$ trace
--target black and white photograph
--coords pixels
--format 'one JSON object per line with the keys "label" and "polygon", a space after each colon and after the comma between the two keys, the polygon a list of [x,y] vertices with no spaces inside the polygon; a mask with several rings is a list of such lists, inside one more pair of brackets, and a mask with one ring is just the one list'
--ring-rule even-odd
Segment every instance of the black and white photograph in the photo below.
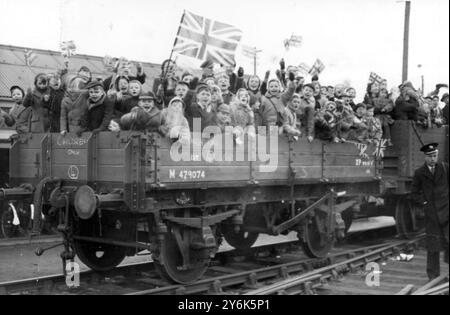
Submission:
{"label": "black and white photograph", "polygon": [[0,0],[0,237],[0,295],[104,295],[149,296],[169,313],[286,312],[293,295],[449,295],[449,2],[445,0],[110,0]]}

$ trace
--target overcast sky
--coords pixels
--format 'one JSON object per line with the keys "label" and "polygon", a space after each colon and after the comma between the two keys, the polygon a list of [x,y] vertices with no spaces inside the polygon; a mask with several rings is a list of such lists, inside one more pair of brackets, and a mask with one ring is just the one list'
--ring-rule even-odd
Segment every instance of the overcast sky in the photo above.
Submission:
{"label": "overcast sky", "polygon": [[[333,84],[346,81],[357,87],[359,98],[363,96],[369,73],[373,71],[388,79],[390,85],[398,85],[401,81],[404,4],[392,0],[196,0],[47,0],[0,0],[0,10],[2,14],[0,21],[0,43],[4,44],[55,50],[59,50],[60,40],[74,40],[77,46],[77,52],[82,54],[124,56],[136,60],[159,63],[169,56],[182,14],[183,9],[239,27],[243,32],[242,43],[263,49],[259,60],[258,71],[261,76],[268,69],[274,70],[280,57],[285,57],[289,65],[304,62],[311,65],[319,57],[327,66],[321,77],[322,84]],[[410,40],[410,78],[416,86],[420,87],[420,75],[424,73],[427,92],[438,82],[448,83],[449,71],[449,0],[412,0]],[[299,48],[285,51],[282,41],[294,33],[303,37],[303,45]],[[253,71],[252,61],[244,57],[238,50],[237,57],[238,65],[243,65],[249,73]],[[417,64],[423,65],[420,71]]]}

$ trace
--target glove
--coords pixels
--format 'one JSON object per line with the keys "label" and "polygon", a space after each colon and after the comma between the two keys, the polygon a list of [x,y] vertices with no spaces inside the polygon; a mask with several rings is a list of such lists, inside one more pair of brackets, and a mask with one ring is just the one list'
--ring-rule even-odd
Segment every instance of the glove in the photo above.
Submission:
{"label": "glove", "polygon": [[94,129],[92,132],[93,135],[95,135],[101,132],[102,130],[103,132],[102,128],[96,128],[98,129]]}
{"label": "glove", "polygon": [[280,70],[276,70],[276,75],[277,77],[280,81],[281,83],[282,79],[282,74]]}
{"label": "glove", "polygon": [[267,82],[269,80],[270,74],[270,70],[268,71],[266,71],[264,79],[264,82]]}
{"label": "glove", "polygon": [[244,71],[243,67],[239,67],[238,72],[238,77],[243,77],[244,75]]}
{"label": "glove", "polygon": [[285,70],[285,63],[284,59],[281,59],[280,64],[280,68],[281,70]]}
{"label": "glove", "polygon": [[295,81],[295,73],[291,72],[289,74],[289,79],[291,82]]}
{"label": "glove", "polygon": [[198,77],[194,77],[192,81],[190,83],[190,87],[188,87],[192,90],[195,90],[197,87],[199,80],[199,78]]}
{"label": "glove", "polygon": [[136,66],[137,74],[142,74],[142,72],[143,68],[142,63],[138,62],[137,64],[136,62]]}

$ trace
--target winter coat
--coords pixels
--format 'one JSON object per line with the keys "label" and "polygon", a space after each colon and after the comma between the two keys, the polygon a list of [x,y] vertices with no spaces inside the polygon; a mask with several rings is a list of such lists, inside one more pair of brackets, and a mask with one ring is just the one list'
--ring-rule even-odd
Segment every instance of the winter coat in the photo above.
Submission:
{"label": "winter coat", "polygon": [[283,123],[282,115],[286,106],[291,99],[295,92],[296,86],[294,82],[290,82],[287,89],[284,93],[280,93],[276,95],[273,95],[268,92],[263,96],[261,100],[261,104],[259,110],[259,114],[262,118],[261,125],[266,127],[273,126],[277,126],[281,127]]}
{"label": "winter coat", "polygon": [[351,108],[344,107],[341,112],[337,112],[338,121],[337,122],[337,126],[338,136],[339,138],[347,140],[350,134],[351,130],[354,125],[355,120],[355,116]]}
{"label": "winter coat", "polygon": [[234,101],[235,97],[235,95],[230,91],[225,92],[227,93],[222,93],[223,103],[229,105]]}
{"label": "winter coat", "polygon": [[299,108],[297,112],[297,118],[301,127],[301,131],[304,136],[309,136],[314,137],[314,131],[315,103],[315,99],[311,99],[309,100],[302,97]]}
{"label": "winter coat", "polygon": [[232,115],[232,125],[236,127],[240,127],[244,129],[244,131],[247,127],[254,126],[255,121],[254,114],[253,110],[247,107],[243,106],[239,104],[233,104],[231,105]]}
{"label": "winter coat", "polygon": [[31,107],[26,108],[21,104],[14,104],[9,113],[12,118],[14,119],[14,124],[10,127],[14,127],[16,129],[17,133],[28,133],[30,128],[31,111],[32,111]]}
{"label": "winter coat", "polygon": [[[48,132],[50,128],[49,105],[50,92],[48,89],[44,92],[40,92],[35,89],[33,91],[29,91],[26,95],[23,102],[23,107],[31,107],[31,114],[29,132],[34,133],[43,133]],[[45,99],[48,98],[48,100]]]}
{"label": "winter coat", "polygon": [[106,131],[113,116],[114,106],[113,100],[105,95],[100,101],[94,104],[90,102],[88,92],[84,91],[85,92],[72,93],[72,96],[64,98],[61,109],[61,131],[78,132],[76,133],[87,131]]}
{"label": "winter coat", "polygon": [[120,114],[121,116],[130,112],[131,112],[132,109],[138,106],[139,100],[139,96],[135,97],[133,97],[129,95],[126,96],[125,95],[120,103],[120,109],[119,107]]}
{"label": "winter coat", "polygon": [[100,101],[96,103],[92,103],[89,99],[86,101],[87,111],[87,129],[90,131],[107,131],[113,116],[114,106],[113,101],[109,97],[105,95]]}
{"label": "winter coat", "polygon": [[61,106],[60,125],[61,131],[75,132],[79,133],[87,130],[86,102],[89,96],[88,91],[82,91],[78,92],[74,92],[68,93],[66,97],[63,100]]}
{"label": "winter coat", "polygon": [[391,115],[393,111],[394,107],[393,101],[387,98],[376,98],[373,100],[374,106],[374,111],[375,117],[377,117],[380,121],[383,126],[384,126],[395,123]]}
{"label": "winter coat", "polygon": [[315,137],[322,140],[326,140],[331,141],[335,139],[337,135],[337,118],[334,113],[323,109],[323,110],[316,112],[314,117],[315,127]]}
{"label": "winter coat", "polygon": [[[158,98],[155,102],[158,106],[161,109],[165,108],[175,96],[175,89],[177,81],[176,77],[171,79],[171,88],[167,87],[169,86],[169,79],[167,78],[164,79],[160,78],[155,78],[153,84],[153,92],[156,96]],[[162,84],[163,88],[163,95],[158,95],[158,89],[161,84]]]}
{"label": "winter coat", "polygon": [[159,131],[161,124],[161,112],[158,108],[154,107],[148,112],[138,106],[131,109],[130,113],[127,114],[134,118],[130,121],[130,125],[126,128],[121,124],[122,129],[127,130],[132,129],[130,130],[141,131],[155,132]]}
{"label": "winter coat", "polygon": [[412,184],[411,195],[412,199],[420,206],[425,206],[425,221],[427,237],[427,246],[429,251],[439,251],[441,246],[440,242],[441,231],[446,230],[446,240],[448,245],[449,203],[449,178],[448,163],[445,163],[445,168],[443,163],[436,163],[434,176],[430,171],[427,165],[425,164],[415,171]]}
{"label": "winter coat", "polygon": [[300,135],[300,128],[296,113],[293,111],[288,107],[286,107],[282,115],[283,119],[283,132],[289,135],[298,136]]}
{"label": "winter coat", "polygon": [[366,122],[368,133],[368,138],[371,140],[381,140],[381,139],[383,135],[382,125],[379,119],[375,117],[370,117],[372,118],[367,117],[369,118],[366,118]]}
{"label": "winter coat", "polygon": [[442,110],[442,114],[444,118],[445,121],[444,124],[449,125],[450,121],[449,120],[449,106],[447,103],[444,108]]}
{"label": "winter coat", "polygon": [[50,132],[59,133],[60,131],[60,117],[62,101],[63,100],[65,96],[65,92],[61,89],[55,90],[50,89],[49,110],[50,128]]}
{"label": "winter coat", "polygon": [[396,100],[395,104],[394,113],[394,119],[397,120],[412,120],[417,121],[418,117],[419,103],[416,99],[412,98],[409,98],[409,100],[407,100],[401,96]]}
{"label": "winter coat", "polygon": [[188,120],[185,118],[183,118],[180,125],[176,126],[168,126],[167,121],[167,108],[166,108],[162,110],[161,115],[160,131],[163,134],[167,137],[173,139],[189,139],[190,137],[190,129]]}
{"label": "winter coat", "polygon": [[187,120],[189,125],[189,129],[194,132],[194,119],[196,118],[200,118],[201,120],[201,131],[202,133],[203,129],[212,124],[212,121],[214,114],[213,112],[209,112],[205,109],[202,108],[199,104],[195,103],[186,108],[185,112],[185,116]]}

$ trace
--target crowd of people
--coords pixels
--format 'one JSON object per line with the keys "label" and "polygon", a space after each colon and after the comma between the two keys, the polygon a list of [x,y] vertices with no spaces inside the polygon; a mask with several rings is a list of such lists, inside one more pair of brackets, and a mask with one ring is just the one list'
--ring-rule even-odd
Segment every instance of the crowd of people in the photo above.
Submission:
{"label": "crowd of people", "polygon": [[[235,73],[235,66],[222,67],[220,72],[214,71],[214,63],[208,60],[201,65],[202,73],[197,76],[187,71],[181,73],[174,61],[168,59],[162,63],[160,76],[154,79],[153,91],[143,91],[143,84],[148,80],[141,64],[136,64],[136,73],[132,73],[128,62],[118,62],[112,75],[103,79],[93,77],[88,67],[81,67],[76,75],[69,76],[66,69],[50,74],[39,74],[35,77],[34,86],[26,91],[20,86],[11,86],[11,97],[15,103],[9,113],[1,110],[0,127],[6,126],[15,128],[18,133],[74,133],[128,130],[156,132],[174,140],[188,138],[194,127],[194,119],[200,119],[202,129],[208,126],[218,126],[222,131],[228,126],[237,127],[250,135],[255,134],[260,126],[268,127],[277,126],[280,133],[296,138],[304,137],[311,142],[316,138],[335,142],[354,141],[369,143],[383,139],[391,146],[391,126],[395,120],[412,120],[425,129],[448,125],[448,92],[439,98],[440,89],[449,87],[444,84],[438,84],[435,90],[425,97],[414,88],[411,82],[405,82],[398,87],[388,90],[386,81],[369,83],[363,103],[355,103],[356,91],[353,87],[342,84],[327,86],[320,83],[316,74],[309,83],[291,66],[286,67],[284,60],[280,60],[280,67],[273,78],[268,70],[263,79],[255,75],[246,76],[242,67]],[[446,103],[442,110],[439,101]]]}

